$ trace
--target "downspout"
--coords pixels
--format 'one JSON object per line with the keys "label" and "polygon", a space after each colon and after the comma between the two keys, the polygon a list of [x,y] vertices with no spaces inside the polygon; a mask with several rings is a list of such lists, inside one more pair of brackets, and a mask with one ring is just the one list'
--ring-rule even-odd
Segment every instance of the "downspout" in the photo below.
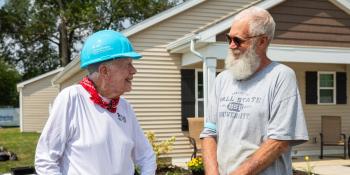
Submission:
{"label": "downspout", "polygon": [[196,51],[194,46],[195,44],[195,40],[197,40],[200,38],[197,36],[195,36],[195,38],[191,40],[190,47],[190,51],[202,60],[203,64],[203,87],[204,95],[203,93],[204,103],[204,120],[205,122],[205,118],[209,115],[207,115],[207,111],[208,95],[208,73],[206,61],[206,58],[202,56],[199,52]]}

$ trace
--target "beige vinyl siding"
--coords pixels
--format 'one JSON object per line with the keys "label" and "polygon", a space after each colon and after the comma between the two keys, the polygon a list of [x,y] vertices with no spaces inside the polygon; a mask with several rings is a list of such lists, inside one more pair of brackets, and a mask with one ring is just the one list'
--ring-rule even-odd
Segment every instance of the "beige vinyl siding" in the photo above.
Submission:
{"label": "beige vinyl siding", "polygon": [[[350,109],[349,98],[350,86],[348,81],[347,83],[347,96],[348,94],[347,104],[329,105],[305,104],[305,71],[330,71],[347,72],[347,79],[349,80],[350,69],[349,65],[335,64],[326,64],[292,63],[283,63],[289,66],[295,71],[297,78],[302,101],[310,138],[310,140],[306,143],[296,147],[294,149],[305,151],[311,151],[320,149],[320,138],[319,134],[321,130],[321,115],[334,115],[341,116],[342,120],[342,130],[348,137],[350,133]],[[313,144],[313,138],[316,137],[317,142]],[[341,150],[341,147],[335,148]]]}
{"label": "beige vinyl siding", "polygon": [[81,81],[83,77],[87,75],[87,71],[85,70],[81,70],[73,76],[66,80],[61,84],[60,85],[60,90],[61,90],[71,85],[76,84],[80,81]]}
{"label": "beige vinyl siding", "polygon": [[277,25],[276,28],[275,38],[272,43],[279,44],[307,45],[316,46],[350,47],[350,15],[343,11],[327,0],[315,0],[311,1],[299,0],[289,0],[269,10],[273,17]]}
{"label": "beige vinyl siding", "polygon": [[217,0],[213,1],[207,1],[167,20],[129,37],[137,51],[141,52],[144,57],[140,60],[133,62],[138,71],[134,78],[133,85],[133,90],[125,96],[133,106],[140,124],[145,131],[155,131],[158,138],[162,140],[169,138],[176,135],[176,141],[171,156],[182,158],[190,158],[192,151],[188,141],[181,129],[181,78],[180,74],[181,64],[181,57],[177,54],[169,54],[166,50],[166,45],[182,37],[186,34],[199,29],[199,28],[212,22],[231,12],[239,7],[247,5],[254,1],[240,1],[234,2],[230,0]]}
{"label": "beige vinyl siding", "polygon": [[22,100],[23,120],[22,126],[24,132],[41,131],[46,123],[49,113],[49,105],[52,104],[59,91],[58,87],[51,86],[51,80],[56,74],[53,75],[49,76],[26,85],[22,89]]}

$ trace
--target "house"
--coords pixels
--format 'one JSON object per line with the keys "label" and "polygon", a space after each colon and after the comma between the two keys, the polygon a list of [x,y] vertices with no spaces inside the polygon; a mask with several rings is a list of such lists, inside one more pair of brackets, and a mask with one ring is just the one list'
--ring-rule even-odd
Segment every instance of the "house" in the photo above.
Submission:
{"label": "house", "polygon": [[[267,9],[272,15],[277,23],[275,37],[267,53],[272,60],[281,62],[291,67],[296,73],[309,132],[310,138],[309,142],[293,148],[293,155],[319,155],[319,135],[321,123],[321,115],[338,115],[342,117],[343,132],[350,135],[350,113],[349,96],[350,88],[346,81],[350,74],[350,2],[346,0],[202,0],[190,0],[131,27],[123,32],[132,42],[136,50],[144,56],[141,60],[133,61],[138,71],[133,80],[133,90],[124,96],[133,105],[142,129],[155,131],[157,136],[163,140],[175,135],[177,139],[171,154],[174,162],[187,162],[191,154],[191,147],[186,135],[188,117],[201,117],[204,113],[203,106],[205,102],[203,97],[208,87],[202,85],[208,82],[202,80],[204,75],[209,82],[214,79],[216,73],[224,69],[224,61],[228,47],[224,36],[230,28],[234,15],[243,9],[253,6],[257,6]],[[52,79],[53,84],[57,85],[60,90],[77,82],[87,73],[79,68],[79,59],[76,58]],[[342,150],[332,149],[325,153],[341,153]],[[202,59],[205,60],[204,69]],[[324,84],[319,82],[333,82]]]}
{"label": "house", "polygon": [[40,132],[43,128],[47,120],[49,114],[50,106],[52,105],[55,98],[59,92],[58,86],[52,85],[51,82],[52,79],[55,75],[63,70],[63,68],[58,68],[58,69],[51,71],[33,78],[17,84],[17,90],[20,96],[20,123],[20,131],[31,132]]}

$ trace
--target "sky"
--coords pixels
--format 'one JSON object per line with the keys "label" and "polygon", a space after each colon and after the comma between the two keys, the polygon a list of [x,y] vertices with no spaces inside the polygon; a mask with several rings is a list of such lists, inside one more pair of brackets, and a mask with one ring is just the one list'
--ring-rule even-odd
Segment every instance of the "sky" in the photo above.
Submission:
{"label": "sky", "polygon": [[0,7],[2,7],[5,2],[5,0],[0,0]]}

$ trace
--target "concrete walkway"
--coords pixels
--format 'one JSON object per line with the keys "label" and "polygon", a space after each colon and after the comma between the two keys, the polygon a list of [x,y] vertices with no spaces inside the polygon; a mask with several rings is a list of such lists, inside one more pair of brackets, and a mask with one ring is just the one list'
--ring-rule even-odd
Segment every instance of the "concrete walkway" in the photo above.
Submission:
{"label": "concrete walkway", "polygon": [[[317,157],[310,157],[309,160],[309,165],[314,168],[312,172],[321,175],[350,175],[350,159],[346,159],[346,160],[340,158],[334,157],[325,157],[325,158],[321,160]],[[299,170],[305,171],[307,168],[307,164],[303,157],[299,157],[297,158],[293,158],[293,168]]]}

